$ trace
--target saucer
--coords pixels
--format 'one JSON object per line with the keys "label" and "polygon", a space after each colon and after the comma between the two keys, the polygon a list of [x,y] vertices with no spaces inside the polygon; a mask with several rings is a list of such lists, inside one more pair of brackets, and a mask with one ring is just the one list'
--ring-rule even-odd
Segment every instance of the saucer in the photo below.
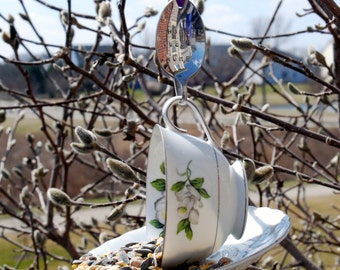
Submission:
{"label": "saucer", "polygon": [[[228,257],[233,262],[218,269],[223,270],[228,270],[235,269],[239,270],[244,269],[252,263],[256,261],[268,251],[282,241],[289,231],[291,224],[288,216],[279,210],[263,207],[258,208],[249,206],[246,226],[243,236],[237,240],[232,235],[228,237],[226,241],[218,251],[206,259],[209,261],[211,260],[216,261],[223,257]],[[96,256],[99,256],[110,251],[118,250],[127,243],[134,242],[146,242],[146,227],[143,227],[126,233],[121,236],[108,241],[89,252]]]}

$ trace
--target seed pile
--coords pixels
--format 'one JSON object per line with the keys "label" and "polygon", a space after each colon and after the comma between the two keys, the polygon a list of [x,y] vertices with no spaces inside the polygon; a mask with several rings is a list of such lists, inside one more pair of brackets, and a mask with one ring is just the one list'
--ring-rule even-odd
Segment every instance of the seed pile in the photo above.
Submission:
{"label": "seed pile", "polygon": [[[163,238],[161,237],[145,243],[135,242],[129,243],[114,252],[109,252],[100,257],[95,256],[91,254],[87,254],[78,259],[73,261],[72,267],[76,270],[163,270],[160,266],[162,256]],[[229,258],[223,257],[217,262],[209,262],[201,264],[195,264],[178,268],[182,270],[212,270],[228,264],[232,262]]]}

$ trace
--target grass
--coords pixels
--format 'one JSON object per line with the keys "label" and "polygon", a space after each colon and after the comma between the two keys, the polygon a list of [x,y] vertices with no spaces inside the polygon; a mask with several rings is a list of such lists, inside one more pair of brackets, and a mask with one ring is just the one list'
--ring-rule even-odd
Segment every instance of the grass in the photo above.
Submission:
{"label": "grass", "polygon": [[[28,269],[32,263],[34,259],[33,254],[24,254],[19,248],[12,244],[2,239],[0,239],[1,252],[0,265],[1,266],[7,265],[16,269]],[[48,240],[46,243],[46,250],[54,254],[68,258],[71,260],[70,256],[67,253],[63,248]],[[47,255],[48,269],[57,269],[58,266],[65,265],[70,266],[70,263],[58,261],[48,256]],[[28,236],[18,238],[18,237],[13,235],[11,238],[16,238],[14,239],[22,244],[28,246],[31,241]],[[40,256],[40,269],[43,269],[43,260]]]}

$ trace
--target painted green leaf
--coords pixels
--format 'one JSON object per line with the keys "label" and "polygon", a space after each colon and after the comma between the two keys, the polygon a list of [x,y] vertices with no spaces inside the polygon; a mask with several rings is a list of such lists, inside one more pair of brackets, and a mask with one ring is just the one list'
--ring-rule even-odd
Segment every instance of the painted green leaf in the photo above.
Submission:
{"label": "painted green leaf", "polygon": [[165,191],[166,186],[165,179],[157,179],[153,181],[152,180],[151,184],[156,190],[161,192],[164,191]]}
{"label": "painted green leaf", "polygon": [[161,166],[160,164],[160,169],[163,175],[165,175],[165,162],[162,162]]}
{"label": "painted green leaf", "polygon": [[196,189],[197,189],[201,188],[204,182],[204,178],[196,178],[192,180],[190,180],[190,184]]}
{"label": "painted green leaf", "polygon": [[197,190],[202,197],[206,199],[210,198],[210,196],[207,191],[203,188],[201,188],[197,189]]}
{"label": "painted green leaf", "polygon": [[164,226],[164,224],[160,223],[158,219],[154,219],[149,222],[152,226],[153,226],[158,229],[162,229]]}
{"label": "painted green leaf", "polygon": [[165,235],[165,230],[162,230],[159,235],[159,237],[163,237],[164,239]]}
{"label": "painted green leaf", "polygon": [[186,237],[190,240],[191,240],[193,236],[193,232],[191,228],[190,223],[186,226],[185,231]]}
{"label": "painted green leaf", "polygon": [[180,181],[176,182],[176,183],[172,185],[171,190],[175,192],[178,192],[182,190],[185,186],[186,181]]}
{"label": "painted green leaf", "polygon": [[191,227],[190,226],[190,222],[188,218],[180,220],[177,226],[177,233],[178,235],[181,231],[186,230],[187,226]]}

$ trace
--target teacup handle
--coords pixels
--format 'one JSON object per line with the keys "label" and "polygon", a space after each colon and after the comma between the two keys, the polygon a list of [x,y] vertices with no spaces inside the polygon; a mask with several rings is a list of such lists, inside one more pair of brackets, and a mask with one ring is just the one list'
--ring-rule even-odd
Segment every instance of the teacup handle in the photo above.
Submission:
{"label": "teacup handle", "polygon": [[165,103],[162,110],[163,121],[164,120],[166,127],[174,131],[179,132],[185,133],[188,132],[184,129],[177,127],[169,118],[168,114],[173,105],[178,104],[182,106],[184,106],[188,105],[192,110],[194,114],[200,123],[206,136],[207,136],[207,142],[213,146],[217,148],[216,143],[211,134],[203,118],[203,117],[195,103],[190,99],[187,99],[184,105],[183,105],[182,100],[182,96],[174,96],[165,102]]}

